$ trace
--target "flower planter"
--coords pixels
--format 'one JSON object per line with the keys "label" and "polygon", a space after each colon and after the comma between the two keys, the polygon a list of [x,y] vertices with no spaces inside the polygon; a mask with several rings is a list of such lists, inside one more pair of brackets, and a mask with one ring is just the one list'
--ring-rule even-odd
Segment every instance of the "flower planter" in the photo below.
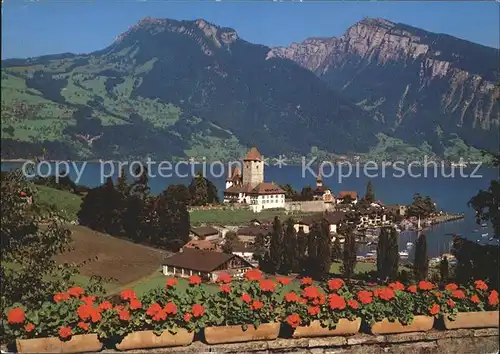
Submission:
{"label": "flower planter", "polygon": [[122,341],[116,345],[116,349],[121,350],[139,349],[164,347],[183,346],[191,344],[194,338],[194,332],[188,332],[186,329],[178,328],[175,334],[165,331],[160,335],[158,336],[152,331],[140,331],[131,333],[124,337]]}
{"label": "flower planter", "polygon": [[97,352],[102,349],[103,345],[99,340],[97,334],[86,334],[84,335],[74,335],[69,341],[62,341],[57,337],[44,338],[26,339],[20,339],[16,340],[17,351],[20,353],[74,353]]}
{"label": "flower planter", "polygon": [[296,328],[293,334],[293,338],[314,337],[328,336],[349,335],[355,334],[359,331],[361,324],[361,318],[358,318],[354,320],[340,319],[335,329],[329,329],[326,327],[322,327],[320,321],[313,321],[310,325],[306,326],[300,326]]}
{"label": "flower planter", "polygon": [[241,325],[210,327],[205,328],[204,331],[205,339],[208,344],[212,344],[231,343],[252,341],[265,340],[273,340],[278,337],[280,329],[280,323],[265,323],[256,328],[250,324],[245,331]]}
{"label": "flower planter", "polygon": [[410,324],[404,325],[399,322],[400,321],[391,322],[386,318],[381,321],[377,322],[371,326],[371,330],[372,334],[387,334],[394,333],[417,332],[423,332],[431,330],[433,327],[434,321],[434,317],[425,316],[417,315]]}
{"label": "flower planter", "polygon": [[444,324],[446,329],[471,328],[484,328],[499,327],[499,311],[484,311],[482,312],[464,312],[458,313],[455,320],[450,320],[444,315]]}

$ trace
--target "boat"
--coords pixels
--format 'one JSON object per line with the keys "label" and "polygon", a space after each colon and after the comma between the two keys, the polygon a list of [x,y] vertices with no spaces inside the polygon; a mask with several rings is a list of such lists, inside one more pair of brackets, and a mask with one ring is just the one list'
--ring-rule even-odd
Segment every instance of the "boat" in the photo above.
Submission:
{"label": "boat", "polygon": [[481,227],[483,227],[483,228],[488,226],[487,223],[483,223],[482,225],[481,223]]}
{"label": "boat", "polygon": [[407,242],[406,247],[407,245],[407,249],[412,248],[414,244],[411,242]]}
{"label": "boat", "polygon": [[399,254],[399,256],[403,258],[407,258],[409,255],[407,251],[400,251]]}
{"label": "boat", "polygon": [[472,231],[475,233],[478,233],[479,231],[480,230],[476,229]]}
{"label": "boat", "polygon": [[489,235],[489,233],[486,233],[482,234],[482,237],[488,237]]}

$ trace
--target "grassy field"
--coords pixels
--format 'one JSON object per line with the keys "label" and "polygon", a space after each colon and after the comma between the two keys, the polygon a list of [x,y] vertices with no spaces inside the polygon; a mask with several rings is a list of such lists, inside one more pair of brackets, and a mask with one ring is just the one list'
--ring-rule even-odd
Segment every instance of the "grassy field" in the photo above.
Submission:
{"label": "grassy field", "polygon": [[37,201],[42,209],[43,210],[57,212],[62,217],[68,220],[76,220],[78,211],[80,210],[80,206],[82,201],[81,197],[66,191],[63,191],[45,186],[40,185],[36,185],[37,195],[36,194]]}
{"label": "grassy field", "polygon": [[[72,263],[81,264],[80,269],[81,282],[83,282],[93,275],[113,280],[106,287],[109,292],[112,292],[118,288],[129,285],[142,279],[146,279],[156,272],[161,265],[163,260],[168,254],[167,252],[141,245],[125,240],[94,231],[82,226],[68,226],[72,233],[73,245],[73,250],[57,256],[55,260],[59,263]],[[83,263],[90,259],[90,262]]]}
{"label": "grassy field", "polygon": [[[367,263],[357,262],[354,270],[355,274],[360,274],[376,270],[376,264],[374,263]],[[341,274],[341,270],[342,262],[333,262],[330,268],[330,273],[336,275],[340,276]]]}
{"label": "grassy field", "polygon": [[291,217],[302,217],[312,213],[300,213],[296,212],[293,214],[287,214],[282,210],[264,210],[259,213],[255,213],[250,210],[241,209],[229,210],[213,209],[215,210],[199,210],[190,212],[191,225],[209,224],[238,225],[245,224],[256,218],[261,221],[272,220],[276,215],[284,219]]}

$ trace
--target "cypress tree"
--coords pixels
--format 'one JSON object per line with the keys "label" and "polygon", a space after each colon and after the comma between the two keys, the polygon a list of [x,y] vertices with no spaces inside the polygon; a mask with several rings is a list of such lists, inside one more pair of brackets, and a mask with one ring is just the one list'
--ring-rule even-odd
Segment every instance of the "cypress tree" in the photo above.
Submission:
{"label": "cypress tree", "polygon": [[266,260],[268,271],[271,273],[276,273],[280,268],[282,262],[283,250],[283,232],[281,223],[280,219],[276,216],[273,223],[273,229],[271,234],[270,245],[270,249],[269,254],[267,262]]}
{"label": "cypress tree", "polygon": [[313,224],[310,229],[307,235],[307,257],[305,263],[304,269],[306,274],[312,277],[317,274],[317,269],[318,261],[317,263],[318,248],[318,244],[317,242],[319,230],[318,229],[318,224]]}
{"label": "cypress tree", "polygon": [[342,248],[340,242],[340,238],[337,236],[335,239],[335,241],[333,243],[331,255],[331,260],[333,261],[337,261],[341,259],[342,259]]}
{"label": "cypress tree", "polygon": [[297,240],[298,256],[298,261],[297,268],[293,271],[297,272],[300,272],[305,268],[307,261],[308,236],[306,235],[302,229],[299,229],[296,236]]}
{"label": "cypress tree", "polygon": [[296,233],[293,220],[290,217],[285,224],[285,229],[283,239],[284,248],[283,252],[282,263],[280,267],[280,273],[284,274],[288,274],[298,268],[298,253]]}
{"label": "cypress tree", "polygon": [[397,279],[399,260],[399,236],[397,232],[394,228],[383,228],[380,233],[377,248],[377,270],[379,279],[384,280],[382,281]]}
{"label": "cypress tree", "polygon": [[421,234],[418,238],[416,243],[414,265],[414,274],[417,281],[424,280],[427,278],[428,270],[428,261],[427,250],[426,235]]}
{"label": "cypress tree", "polygon": [[318,262],[316,277],[317,279],[321,279],[325,277],[329,272],[331,264],[331,239],[329,231],[329,224],[324,220],[318,225],[317,252],[317,264]]}
{"label": "cypress tree", "polygon": [[449,275],[449,264],[448,260],[446,256],[444,256],[442,260],[440,262],[439,266],[441,282],[445,283],[448,279]]}
{"label": "cypress tree", "polygon": [[388,243],[389,233],[387,228],[382,228],[379,235],[378,239],[377,248],[377,271],[379,279],[386,280],[387,276],[385,265],[386,264],[387,254],[386,254]]}
{"label": "cypress tree", "polygon": [[373,203],[375,200],[375,194],[373,186],[371,181],[368,181],[366,188],[365,197],[364,195],[364,200],[369,204]]}
{"label": "cypress tree", "polygon": [[342,270],[344,277],[348,280],[352,278],[356,264],[356,259],[357,253],[355,237],[353,231],[347,233],[345,237],[344,249],[343,254],[343,263]]}
{"label": "cypress tree", "polygon": [[399,235],[395,228],[391,228],[389,233],[388,242],[387,256],[386,263],[387,271],[386,273],[389,279],[390,280],[394,280],[398,277],[399,257]]}

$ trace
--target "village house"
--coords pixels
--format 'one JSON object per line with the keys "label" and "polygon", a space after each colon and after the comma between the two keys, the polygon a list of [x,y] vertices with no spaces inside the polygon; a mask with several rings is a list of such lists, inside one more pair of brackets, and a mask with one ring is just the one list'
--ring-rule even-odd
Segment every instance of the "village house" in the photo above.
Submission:
{"label": "village house", "polygon": [[211,226],[202,226],[204,227],[192,228],[190,230],[190,236],[192,239],[201,240],[211,240],[219,238],[221,234],[219,230]]}
{"label": "village house", "polygon": [[257,236],[262,235],[264,236],[268,234],[272,231],[272,225],[250,225],[252,226],[243,227],[238,229],[237,234],[238,237],[241,242],[246,243],[254,243]]}
{"label": "village house", "polygon": [[167,258],[164,262],[162,267],[164,275],[169,276],[184,277],[188,277],[194,274],[199,275],[204,281],[215,281],[221,273],[226,273],[236,278],[242,277],[246,271],[255,267],[252,264],[241,257],[237,255],[211,251],[185,248],[182,248],[179,252]]}
{"label": "village house", "polygon": [[260,212],[265,209],[278,209],[285,208],[285,192],[277,185],[272,182],[264,182],[264,162],[260,153],[254,146],[243,159],[243,173],[241,174],[239,168],[236,168],[233,173],[230,169],[228,175],[226,182],[226,188],[224,192],[224,203],[241,203],[248,204],[253,212]]}
{"label": "village house", "polygon": [[221,250],[220,245],[209,240],[195,240],[193,239],[183,246],[184,248],[195,249],[203,250],[214,251],[220,252]]}
{"label": "village house", "polygon": [[348,197],[349,197],[352,203],[355,204],[358,202],[358,193],[354,191],[340,191],[337,197],[337,204],[339,204],[343,203],[345,198]]}
{"label": "village house", "polygon": [[244,259],[250,263],[255,265],[258,263],[254,260],[253,255],[255,251],[255,246],[252,245],[247,243],[241,242],[235,242],[233,245],[233,249],[232,254],[236,255]]}
{"label": "village house", "polygon": [[329,230],[331,234],[336,234],[345,216],[345,212],[330,212],[326,213],[317,215],[306,216],[299,221],[297,221],[294,225],[296,232],[302,231],[306,234],[310,233],[310,228],[316,223],[322,222],[323,220],[327,222],[329,226]]}

